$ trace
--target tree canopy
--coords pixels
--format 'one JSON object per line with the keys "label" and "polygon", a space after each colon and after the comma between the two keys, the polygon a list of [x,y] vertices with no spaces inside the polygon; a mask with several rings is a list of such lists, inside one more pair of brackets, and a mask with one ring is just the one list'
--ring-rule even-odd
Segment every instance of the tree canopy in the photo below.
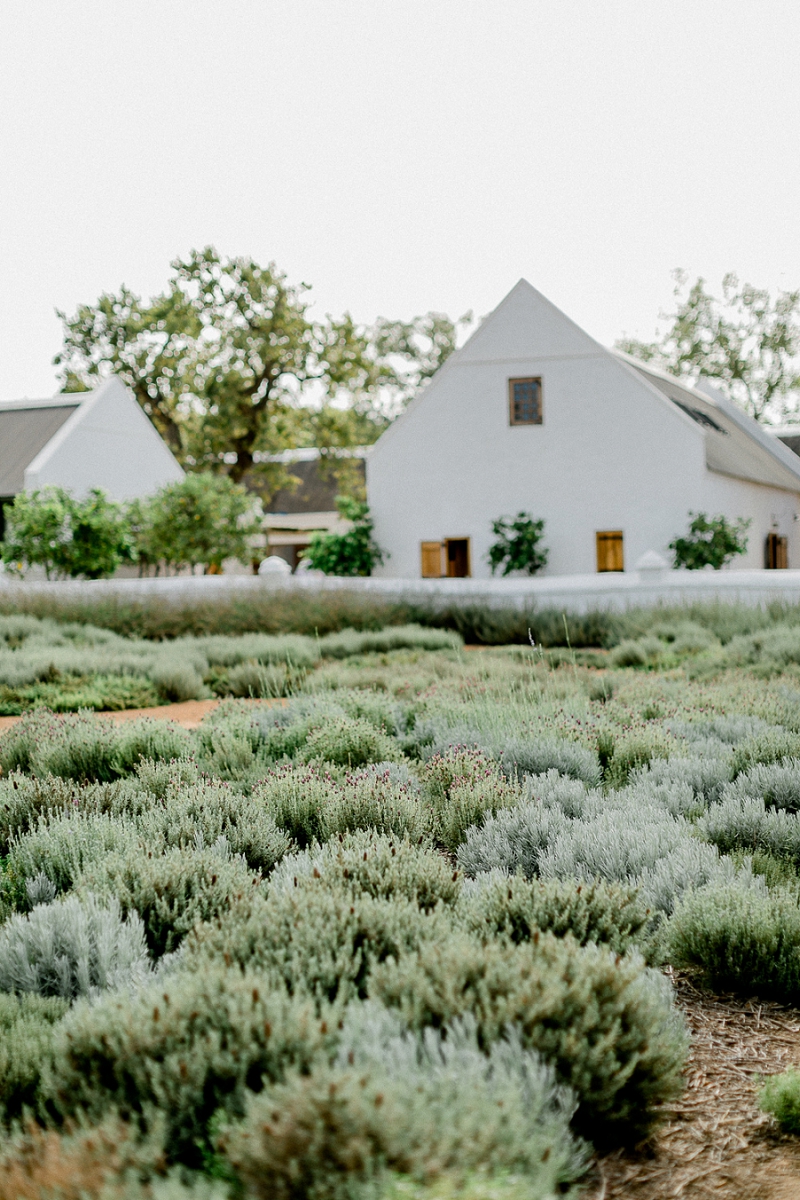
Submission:
{"label": "tree canopy", "polygon": [[656,364],[680,376],[705,376],[759,422],[780,422],[797,416],[800,405],[800,291],[780,291],[773,297],[768,290],[741,283],[735,273],[724,276],[721,299],[711,295],[702,277],[690,286],[686,272],[675,271],[675,311],[661,317],[670,324],[651,343],[625,338],[618,340],[617,347],[639,359]]}
{"label": "tree canopy", "polygon": [[317,445],[324,449],[372,443],[399,409],[455,348],[458,323],[437,312],[407,322],[379,319],[374,326],[359,325],[348,312],[340,318],[311,319],[307,284],[292,284],[273,262],[263,267],[248,257],[224,258],[211,246],[172,262],[173,273],[164,292],[145,301],[123,285],[117,293],[104,293],[95,304],[81,305],[72,317],[61,312],[65,346],[56,358],[65,391],[83,390],[113,371],[127,384],[179,460],[190,470],[211,470],[265,492],[284,484],[286,472],[265,461],[269,454],[291,446]]}

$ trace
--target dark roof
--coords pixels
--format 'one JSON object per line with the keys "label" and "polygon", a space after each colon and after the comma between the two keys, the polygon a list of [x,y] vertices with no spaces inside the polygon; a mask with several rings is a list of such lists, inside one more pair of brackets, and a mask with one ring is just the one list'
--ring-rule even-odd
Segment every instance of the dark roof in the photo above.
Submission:
{"label": "dark roof", "polygon": [[[330,466],[321,464],[320,459],[310,461],[286,462],[287,470],[300,481],[295,491],[288,488],[281,489],[270,498],[267,506],[270,512],[291,514],[309,512],[323,512],[336,510],[335,498],[339,492],[339,486]],[[363,478],[364,466],[363,459],[354,459]]]}
{"label": "dark roof", "polygon": [[13,496],[24,489],[24,471],[71,415],[86,396],[81,395],[80,400],[67,401],[63,404],[26,408],[20,407],[0,408],[0,496]]}
{"label": "dark roof", "polygon": [[780,441],[797,455],[800,456],[800,433],[795,434],[778,434],[778,440]]}

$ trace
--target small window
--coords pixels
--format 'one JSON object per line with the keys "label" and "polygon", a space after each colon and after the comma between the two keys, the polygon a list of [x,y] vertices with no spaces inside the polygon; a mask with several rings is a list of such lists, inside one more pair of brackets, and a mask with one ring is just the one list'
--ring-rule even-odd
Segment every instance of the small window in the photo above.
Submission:
{"label": "small window", "polygon": [[597,531],[596,536],[597,564],[597,572],[622,572],[624,568],[623,547],[623,531]]}
{"label": "small window", "polygon": [[510,425],[529,425],[542,423],[542,386],[540,378],[509,379]]}
{"label": "small window", "polygon": [[421,542],[421,574],[423,578],[439,578],[443,575],[442,566],[442,542]]}

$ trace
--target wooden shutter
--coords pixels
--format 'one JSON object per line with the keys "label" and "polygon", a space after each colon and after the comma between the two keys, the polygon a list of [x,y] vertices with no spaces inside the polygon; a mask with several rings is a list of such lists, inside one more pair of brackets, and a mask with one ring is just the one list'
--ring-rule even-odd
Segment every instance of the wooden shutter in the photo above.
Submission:
{"label": "wooden shutter", "polygon": [[620,572],[624,570],[623,542],[623,531],[597,531],[596,536],[597,564],[597,572]]}
{"label": "wooden shutter", "polygon": [[440,578],[442,574],[442,544],[438,542],[421,542],[421,574],[423,578]]}

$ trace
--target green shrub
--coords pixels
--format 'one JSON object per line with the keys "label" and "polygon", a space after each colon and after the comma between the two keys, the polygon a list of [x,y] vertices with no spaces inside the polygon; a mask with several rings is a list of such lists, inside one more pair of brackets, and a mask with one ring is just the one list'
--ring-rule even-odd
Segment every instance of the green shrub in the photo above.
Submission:
{"label": "green shrub", "polygon": [[191,735],[173,723],[143,719],[124,722],[120,725],[85,713],[62,715],[39,711],[24,716],[0,738],[0,766],[5,774],[18,770],[42,775],[49,774],[72,780],[108,782],[129,774],[143,757],[168,759],[184,757],[192,745]]}
{"label": "green shrub", "polygon": [[534,520],[530,514],[520,510],[515,518],[501,517],[491,523],[492,532],[497,540],[489,547],[488,560],[493,576],[501,566],[503,577],[514,571],[520,571],[533,576],[546,565],[549,554],[548,548],[540,545],[544,535],[544,520]]}
{"label": "green shrub", "polygon": [[53,575],[94,579],[112,575],[121,563],[136,559],[130,530],[121,505],[109,500],[101,489],[93,488],[83,500],[76,499],[67,489],[50,485],[40,490],[19,492],[5,512],[6,529],[5,540],[0,546],[3,561],[12,569],[22,574],[32,565],[43,565],[48,579]]}
{"label": "green shrub", "polygon": [[689,512],[691,519],[687,536],[675,538],[668,546],[674,553],[674,564],[676,568],[699,569],[709,565],[718,570],[735,557],[746,552],[748,540],[746,534],[751,523],[750,519],[740,518],[731,522],[723,515],[708,517],[704,512],[695,513]]}
{"label": "green shrub", "polygon": [[674,965],[696,968],[714,989],[776,997],[788,1003],[796,1003],[800,997],[800,908],[796,894],[781,889],[773,892],[730,884],[706,888],[686,896],[667,927],[668,954]]}
{"label": "green shrub", "polygon": [[89,894],[81,900],[73,896],[48,904],[39,904],[27,915],[13,915],[0,929],[0,991],[18,993],[27,992],[45,996],[59,996],[69,1000],[96,992],[141,983],[147,976],[148,962],[142,922],[136,911],[123,920],[117,898],[111,898],[104,904]]}
{"label": "green shrub", "polygon": [[785,1133],[796,1135],[800,1133],[800,1072],[795,1068],[790,1068],[782,1073],[768,1078],[759,1093],[759,1104],[762,1110],[772,1115]]}
{"label": "green shrub", "polygon": [[414,902],[424,911],[431,911],[439,902],[450,906],[457,900],[461,887],[461,876],[441,854],[396,836],[380,834],[368,829],[337,836],[321,847],[313,847],[299,854],[285,858],[270,878],[270,890],[274,892],[294,886],[294,880],[317,876],[328,886],[349,890],[355,895],[366,893],[377,898],[389,899],[398,896]]}
{"label": "green shrub", "polygon": [[767,809],[762,798],[728,794],[719,804],[711,806],[699,824],[704,837],[725,853],[739,849],[764,851],[779,857],[786,857],[800,865],[800,815],[779,809]]}
{"label": "green shrub", "polygon": [[670,986],[635,954],[620,956],[590,943],[580,948],[572,939],[543,934],[524,945],[483,944],[465,935],[454,935],[445,942],[423,942],[418,950],[374,967],[369,983],[369,995],[397,1009],[412,1028],[438,1027],[469,1012],[475,1016],[482,1045],[492,1045],[511,1022],[518,1028],[526,1047],[536,1049],[575,1091],[580,1102],[575,1125],[598,1145],[635,1138],[646,1132],[657,1116],[657,1106],[675,1097],[681,1089],[680,1073],[688,1046],[682,1020],[672,1006]]}
{"label": "green shrub", "polygon": [[370,515],[367,504],[345,496],[340,496],[335,500],[341,516],[352,524],[344,534],[313,532],[308,548],[304,552],[304,557],[312,567],[333,576],[370,576],[373,567],[382,563],[386,555],[373,539],[374,523]]}
{"label": "green shrub", "polygon": [[786,758],[779,763],[759,764],[740,774],[734,783],[724,790],[726,796],[762,798],[766,807],[778,809],[791,813],[800,812],[800,760]]}
{"label": "green shrub", "polygon": [[[307,1077],[294,1074],[250,1102],[246,1121],[223,1137],[223,1143],[250,1195],[278,1200],[352,1195],[353,1184],[381,1184],[387,1167],[419,1181],[432,1181],[445,1174],[462,1181],[473,1171],[515,1171],[525,1178],[531,1197],[553,1196],[581,1174],[586,1160],[569,1133],[570,1095],[556,1086],[551,1072],[511,1034],[483,1054],[467,1026],[448,1029],[446,1038],[430,1033],[424,1042],[408,1035],[389,1015],[368,1007],[348,1013],[336,1066],[319,1066]],[[358,1021],[353,1035],[347,1027]]]}
{"label": "green shrub", "polygon": [[362,631],[351,628],[327,635],[319,640],[319,651],[323,658],[339,659],[369,653],[385,653],[400,649],[407,649],[433,651],[440,650],[459,650],[463,645],[463,640],[459,634],[441,629],[427,629],[417,625],[401,625],[375,631]]}
{"label": "green shrub", "polygon": [[116,1116],[111,1116],[99,1125],[82,1125],[64,1130],[48,1129],[32,1124],[13,1132],[0,1151],[0,1200],[228,1200],[230,1193],[227,1187],[197,1174],[192,1175],[175,1169],[165,1172],[164,1154],[158,1138],[138,1139],[131,1127]]}
{"label": "green shrub", "polygon": [[166,1123],[166,1149],[174,1158],[196,1166],[203,1146],[208,1144],[208,1123],[219,1109],[235,1117],[243,1114],[247,1090],[259,1091],[263,1080],[277,1082],[290,1067],[306,1071],[321,1054],[328,1058],[335,1044],[336,1016],[325,1011],[320,1015],[311,1000],[293,999],[269,987],[262,976],[207,964],[202,972],[178,972],[133,993],[113,993],[93,1004],[78,1002],[59,1026],[53,1044],[53,1061],[43,1085],[48,1101],[63,1118],[86,1112],[90,1118],[102,1118],[112,1108],[150,1130],[158,1120]]}
{"label": "green shrub", "polygon": [[354,895],[344,887],[335,887],[312,877],[298,877],[297,885],[271,893],[265,900],[257,894],[235,904],[219,920],[196,927],[187,940],[188,955],[185,961],[201,972],[208,958],[231,962],[260,972],[293,992],[309,993],[328,1000],[347,1000],[365,994],[367,979],[375,964],[419,945],[426,938],[442,937],[450,927],[436,914],[426,915],[416,904],[396,896],[388,900],[365,894]]}
{"label": "green shrub", "polygon": [[226,911],[236,899],[241,899],[261,883],[260,875],[255,875],[238,859],[227,861],[218,851],[172,848],[162,855],[147,853],[138,848],[125,854],[112,854],[89,865],[75,883],[77,894],[93,893],[119,905],[123,914],[137,914],[143,923],[146,942],[151,955],[158,957],[176,950],[187,933],[199,922],[213,919]]}
{"label": "green shrub", "polygon": [[459,909],[468,930],[483,940],[500,936],[514,943],[528,942],[539,932],[549,932],[561,937],[569,935],[580,945],[592,942],[607,945],[609,949],[622,954],[633,948],[650,950],[648,929],[651,914],[641,900],[637,888],[600,880],[584,883],[571,879],[528,880],[518,877],[504,878],[493,873],[479,878],[462,896]]}
{"label": "green shrub", "polygon": [[24,1110],[39,1111],[39,1082],[43,1066],[49,1057],[55,1026],[68,1009],[68,1001],[56,997],[46,998],[29,994],[17,996],[0,993],[0,1120],[6,1125],[22,1117]]}
{"label": "green shrub", "polygon": [[27,880],[42,874],[52,882],[57,893],[68,891],[87,866],[115,852],[135,851],[141,848],[141,838],[134,824],[130,820],[104,815],[83,815],[66,813],[49,820],[41,816],[35,830],[23,836],[14,835],[10,842],[7,869],[16,878]]}
{"label": "green shrub", "polygon": [[665,644],[656,637],[643,637],[638,639],[627,639],[619,643],[611,652],[609,658],[611,665],[618,668],[633,667],[652,667],[658,664],[666,649]]}
{"label": "green shrub", "polygon": [[735,747],[733,758],[733,774],[737,776],[742,773],[750,771],[752,767],[758,764],[768,764],[779,763],[785,759],[800,758],[800,734],[781,728],[774,728],[749,738]]}
{"label": "green shrub", "polygon": [[350,718],[345,717],[328,721],[316,728],[311,728],[306,740],[305,757],[307,761],[319,760],[353,768],[367,764],[399,760],[402,755],[395,740],[379,730],[370,722],[361,718]]}
{"label": "green shrub", "polygon": [[600,784],[600,764],[596,752],[564,739],[543,739],[535,741],[516,739],[505,744],[500,760],[503,770],[510,775],[541,775],[555,769],[560,775],[583,781],[589,788]]}
{"label": "green shrub", "polygon": [[203,678],[193,664],[167,658],[154,664],[150,671],[150,677],[157,690],[161,701],[165,703],[177,703],[197,699],[207,698],[210,694],[209,690],[205,685]]}
{"label": "green shrub", "polygon": [[426,835],[429,827],[429,814],[408,784],[393,784],[389,772],[358,772],[348,776],[340,783],[313,767],[283,767],[272,772],[253,789],[253,800],[302,848],[313,842],[324,842],[333,836],[363,828],[416,840]]}

